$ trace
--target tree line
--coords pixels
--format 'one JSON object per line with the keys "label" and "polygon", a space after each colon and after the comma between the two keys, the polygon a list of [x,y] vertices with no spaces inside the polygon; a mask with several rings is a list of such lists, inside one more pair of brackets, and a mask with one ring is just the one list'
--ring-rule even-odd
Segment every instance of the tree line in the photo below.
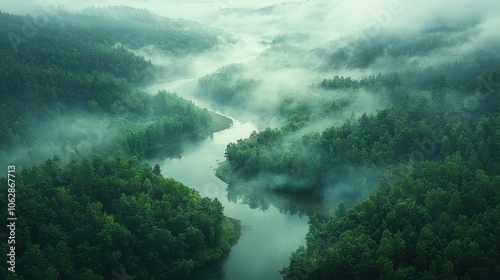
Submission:
{"label": "tree line", "polygon": [[[176,278],[181,279],[189,276],[192,270],[218,259],[230,249],[239,236],[239,230],[236,221],[224,217],[222,205],[219,201],[200,196],[197,191],[171,179],[164,178],[159,167],[152,168],[147,164],[140,163],[137,158],[113,157],[107,159],[96,156],[64,165],[58,157],[47,160],[42,164],[16,172],[17,219],[16,228],[16,253],[18,257],[15,274],[3,269],[1,279],[110,279],[115,271],[124,271],[127,275],[142,279]],[[3,209],[8,209],[5,192],[0,203]],[[9,245],[2,242],[0,250],[7,255]],[[3,219],[7,219],[7,210],[0,214]],[[7,178],[1,178],[0,183],[7,185]]]}
{"label": "tree line", "polygon": [[[492,279],[499,273],[498,237],[500,166],[500,118],[498,110],[500,103],[498,84],[500,72],[497,68],[484,68],[480,75],[458,82],[448,82],[446,71],[434,77],[431,83],[413,83],[418,80],[429,80],[423,70],[407,80],[407,74],[396,72],[359,79],[336,77],[317,83],[326,93],[348,92],[354,96],[363,89],[388,99],[389,105],[375,113],[348,118],[342,125],[333,125],[319,132],[301,132],[303,128],[320,118],[333,119],[330,115],[320,114],[327,103],[302,100],[284,99],[279,107],[286,124],[280,128],[268,128],[227,146],[226,160],[217,173],[230,182],[242,182],[270,174],[291,178],[275,187],[272,179],[260,184],[260,188],[286,193],[313,196],[320,202],[327,189],[339,188],[338,183],[349,180],[350,192],[360,193],[367,188],[367,181],[377,185],[377,190],[359,203],[341,202],[331,217],[312,216],[309,223],[310,229],[306,238],[307,246],[299,248],[291,257],[290,264],[281,271],[284,279]],[[342,102],[337,101],[331,108],[342,109]],[[373,176],[380,169],[385,170],[378,176]],[[255,192],[248,190],[249,197]],[[245,193],[240,188],[237,193]]]}
{"label": "tree line", "polygon": [[[225,217],[220,202],[201,196],[197,191],[174,180],[161,177],[161,167],[140,163],[137,157],[171,143],[203,136],[230,125],[230,120],[201,108],[175,94],[161,90],[157,93],[144,92],[138,88],[165,71],[129,50],[151,44],[177,55],[204,51],[218,44],[214,31],[203,28],[195,30],[198,25],[190,22],[163,19],[148,12],[125,8],[113,8],[105,10],[92,9],[81,14],[60,11],[59,16],[51,18],[41,30],[15,52],[8,41],[0,40],[0,160],[4,166],[16,164],[17,223],[16,240],[16,275],[3,269],[0,279],[110,279],[118,274],[143,279],[185,279],[194,270],[221,258],[239,238],[240,228],[238,221]],[[0,37],[6,38],[33,17],[0,13]],[[5,191],[1,196],[1,209],[7,209],[7,199]],[[143,22],[134,28],[132,21],[124,21],[127,16]],[[0,243],[0,251],[8,254],[8,243]],[[0,178],[2,184],[7,185],[7,178]],[[0,215],[6,221],[7,213],[3,211]],[[173,36],[179,40],[169,40]]]}

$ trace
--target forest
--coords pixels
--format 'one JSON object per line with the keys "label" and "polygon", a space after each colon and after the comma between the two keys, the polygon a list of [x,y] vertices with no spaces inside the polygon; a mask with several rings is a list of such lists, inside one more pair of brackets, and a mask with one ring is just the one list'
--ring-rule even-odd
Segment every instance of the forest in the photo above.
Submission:
{"label": "forest", "polygon": [[[304,163],[305,169],[291,164],[284,172],[309,176],[310,188],[317,190],[332,187],[347,176],[358,176],[366,180],[372,173],[365,171],[371,167],[389,166],[373,194],[348,209],[342,201],[330,218],[311,218],[306,248],[301,248],[292,255],[290,265],[281,271],[285,279],[457,279],[490,279],[499,273],[498,252],[498,223],[494,217],[498,217],[500,170],[498,150],[500,146],[499,88],[484,81],[498,81],[500,72],[496,70],[485,70],[484,75],[451,89],[437,77],[438,86],[430,91],[430,98],[423,99],[415,92],[401,86],[394,86],[391,94],[398,94],[397,102],[371,116],[363,114],[359,119],[347,122],[342,126],[328,128],[320,134],[304,135],[301,143],[310,154],[295,155],[296,161]],[[461,108],[452,112],[445,104],[446,94],[461,95]],[[323,80],[320,86],[332,89],[342,87],[342,79]],[[250,153],[264,153],[268,148],[250,140]],[[260,161],[258,165],[278,173],[283,165],[266,165]],[[236,146],[229,146],[226,155],[232,167],[233,153]],[[361,191],[365,186],[360,182],[357,186]],[[330,176],[331,181],[321,181]],[[349,166],[343,169],[338,166]]]}
{"label": "forest", "polygon": [[[165,70],[138,56],[126,48],[153,43],[161,46],[161,42],[143,40],[139,37],[135,43],[127,41],[124,33],[117,32],[112,28],[128,28],[125,21],[117,19],[111,24],[109,17],[102,17],[90,12],[76,15],[62,14],[60,19],[50,21],[41,33],[36,36],[28,43],[20,45],[18,52],[13,52],[9,43],[1,45],[0,82],[1,101],[0,130],[0,153],[2,160],[10,158],[21,164],[39,162],[56,154],[69,160],[95,153],[106,155],[127,154],[139,156],[185,136],[202,136],[213,132],[212,121],[221,122],[220,118],[171,93],[163,91],[153,95],[141,91],[138,86],[153,80],[158,75],[164,74]],[[195,41],[201,39],[195,31],[182,31],[183,25],[170,23],[173,27],[169,31],[191,43],[193,52],[202,50],[193,46],[210,46]],[[23,17],[2,13],[2,34],[6,36],[16,26],[22,26]],[[95,17],[103,20],[86,20],[112,29],[96,28],[104,32],[101,37],[84,33],[90,29],[77,21],[79,17]],[[130,12],[137,17],[150,18],[148,12],[118,7],[115,14],[123,18]],[[77,123],[89,129],[66,129],[73,123]],[[144,23],[144,28],[157,25],[153,18]],[[229,126],[230,120],[225,119],[225,127]],[[109,34],[125,36],[114,38]],[[153,28],[149,33],[158,34]],[[182,48],[187,51],[183,43],[179,43]],[[23,153],[17,151],[26,146]],[[116,46],[117,42],[127,42],[120,45]]]}
{"label": "forest", "polygon": [[[231,120],[197,106],[192,102],[164,90],[151,94],[141,89],[141,85],[147,84],[169,71],[134,53],[133,49],[153,44],[176,55],[185,52],[199,53],[216,46],[218,31],[199,26],[193,22],[154,17],[149,11],[118,7],[105,9],[89,9],[77,14],[63,11],[28,42],[20,41],[14,52],[10,43],[2,40],[0,47],[0,159],[2,166],[16,165],[15,180],[18,217],[16,247],[17,259],[16,275],[2,269],[0,279],[110,279],[122,272],[137,279],[186,278],[196,269],[221,258],[229,251],[240,235],[239,221],[224,216],[223,207],[217,200],[201,196],[197,191],[174,180],[163,178],[159,164],[153,167],[136,159],[144,154],[184,139],[196,139],[231,126]],[[0,13],[0,35],[5,38],[33,17]],[[7,192],[2,192],[1,209],[7,209]],[[4,256],[8,253],[9,245],[2,241],[0,250]],[[123,19],[131,17],[143,23],[139,26]],[[7,220],[8,211],[1,211],[1,219]],[[2,185],[8,186],[7,177],[0,179]],[[164,40],[176,36],[178,41]],[[118,32],[131,29],[130,33]]]}
{"label": "forest", "polygon": [[[141,279],[175,278],[180,279],[187,277],[191,271],[219,258],[235,243],[239,235],[239,229],[236,222],[224,216],[221,202],[200,196],[198,192],[176,181],[161,176],[159,166],[152,168],[146,164],[142,164],[134,157],[130,158],[114,157],[106,160],[97,156],[64,165],[58,157],[47,160],[42,164],[16,172],[16,196],[22,198],[17,206],[18,218],[15,247],[18,255],[17,278],[7,270],[2,270],[2,279],[111,279],[116,271]],[[7,255],[8,243],[2,243],[0,248],[3,254]],[[1,207],[7,210],[7,200],[3,198]],[[8,211],[2,211],[1,218],[6,220]],[[2,178],[1,183],[7,186],[7,178]]]}
{"label": "forest", "polygon": [[[251,205],[259,205],[264,211],[269,206],[262,191],[288,195],[293,199],[308,197],[320,201],[335,192],[338,199],[333,215],[311,215],[305,246],[293,253],[289,265],[280,271],[284,279],[491,279],[500,273],[498,225],[500,194],[500,121],[499,56],[487,52],[475,52],[465,55],[466,59],[429,66],[395,67],[393,71],[360,78],[336,76],[313,83],[304,89],[309,94],[301,96],[284,93],[271,114],[280,115],[278,127],[264,129],[227,146],[225,154],[226,161],[218,168],[217,174],[232,185],[233,196],[249,199]],[[358,44],[352,57],[341,54],[342,48],[330,56],[336,67],[365,68],[388,55],[403,61],[408,51],[413,55],[426,55],[425,48],[418,48],[419,42],[411,42],[422,54],[408,48],[409,43],[381,36],[382,46],[392,51],[377,51],[376,45],[364,46]],[[382,108],[370,113],[352,114],[341,124],[336,121],[343,111],[350,111],[367,92],[381,100]],[[437,38],[430,33],[452,33],[457,30],[438,29],[426,32],[421,39],[436,42],[435,48],[443,48],[446,37]],[[319,124],[324,127],[320,132],[309,129]],[[236,98],[242,91],[235,91]]]}
{"label": "forest", "polygon": [[[286,98],[281,101],[279,111],[285,120],[285,125],[277,129],[268,128],[258,133],[254,133],[247,139],[228,145],[226,152],[226,165],[222,168],[229,168],[231,173],[242,178],[256,177],[259,173],[267,172],[295,177],[291,181],[300,179],[304,181],[303,187],[307,192],[324,187],[360,171],[358,167],[365,169],[393,164],[444,158],[458,151],[466,160],[473,159],[476,167],[483,169],[492,175],[500,171],[497,159],[498,131],[497,109],[500,104],[496,89],[490,93],[488,84],[484,85],[482,81],[500,79],[500,72],[496,70],[488,70],[476,79],[456,86],[456,89],[437,86],[430,90],[426,89],[417,90],[403,85],[400,76],[396,73],[357,81],[350,78],[337,77],[323,80],[319,86],[327,90],[323,94],[347,88],[352,96],[373,88],[381,88],[380,92],[390,101],[390,105],[374,114],[362,114],[357,120],[350,119],[342,125],[329,127],[321,132],[301,132],[300,129],[319,118],[324,118],[342,109],[342,101],[322,102],[318,104],[311,100],[303,102]],[[450,112],[445,100],[452,94],[460,96],[458,102],[465,106],[458,112]],[[488,103],[471,100],[475,95],[484,99],[488,98]],[[291,188],[286,182],[283,188]]]}
{"label": "forest", "polygon": [[399,179],[383,181],[375,193],[348,209],[343,203],[339,204],[334,214],[329,219],[320,219],[313,215],[309,222],[310,229],[307,235],[307,248],[302,247],[292,254],[289,266],[281,271],[284,279],[494,279],[499,272],[498,233],[498,222],[500,195],[498,189],[500,182],[500,176],[488,174],[461,157],[458,152],[441,160],[428,160],[415,167],[401,166],[389,171]]}
{"label": "forest", "polygon": [[[0,112],[0,185],[16,187],[16,273],[0,270],[0,279],[326,279],[495,279],[500,273],[500,67],[497,2],[481,0],[476,5],[425,0],[410,5],[407,1],[268,1],[264,4],[253,1],[137,1],[130,6],[92,7],[99,2],[90,0],[84,9],[70,9],[77,4],[70,1],[41,17],[0,11]],[[8,255],[11,250],[1,230],[0,254]],[[11,195],[0,193],[0,209],[8,209]],[[1,211],[0,219],[8,221],[9,211]]]}

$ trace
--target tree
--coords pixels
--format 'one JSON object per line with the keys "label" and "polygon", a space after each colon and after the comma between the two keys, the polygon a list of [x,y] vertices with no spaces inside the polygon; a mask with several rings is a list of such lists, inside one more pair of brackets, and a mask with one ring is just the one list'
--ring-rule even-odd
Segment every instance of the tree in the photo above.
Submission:
{"label": "tree", "polygon": [[159,164],[155,164],[154,168],[153,169],[153,173],[156,175],[161,175],[161,169]]}
{"label": "tree", "polygon": [[[16,253],[20,255],[18,276],[24,278],[55,279],[62,278],[70,280],[111,278],[112,270],[127,267],[137,278],[148,279],[159,275],[173,279],[178,279],[190,274],[193,269],[217,260],[224,255],[239,236],[236,224],[230,230],[222,225],[226,222],[222,205],[219,201],[201,197],[199,193],[171,179],[153,175],[151,166],[142,164],[134,157],[127,160],[111,157],[106,160],[95,155],[91,160],[75,162],[68,166],[49,160],[39,166],[16,172],[16,193],[24,198],[17,206],[19,210],[19,219],[24,225],[19,227]],[[54,170],[65,180],[58,181],[56,187],[52,181]],[[95,178],[95,184],[88,186],[87,179]],[[36,184],[39,180],[45,181],[43,189]],[[9,247],[0,245],[1,252],[6,252]],[[7,179],[0,177],[0,182],[7,184]],[[6,219],[7,213],[0,214],[1,218]],[[125,187],[132,183],[136,187]]]}

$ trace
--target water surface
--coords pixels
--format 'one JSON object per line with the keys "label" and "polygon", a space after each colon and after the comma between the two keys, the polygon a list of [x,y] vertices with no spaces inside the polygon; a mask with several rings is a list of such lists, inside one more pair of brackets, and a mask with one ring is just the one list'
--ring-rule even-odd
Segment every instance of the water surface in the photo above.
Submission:
{"label": "water surface", "polygon": [[224,206],[225,215],[241,220],[243,231],[240,239],[226,258],[203,269],[194,273],[191,279],[282,279],[278,271],[288,264],[290,255],[301,245],[305,245],[305,236],[308,229],[306,216],[292,215],[281,212],[273,206],[264,211],[252,208],[239,199],[231,203],[227,198],[226,184],[215,176],[215,169],[224,158],[224,152],[227,144],[249,136],[251,132],[257,129],[252,123],[244,123],[234,120],[233,126],[229,129],[216,133],[211,137],[204,140],[180,144],[181,153],[180,158],[164,158],[161,153],[147,160],[152,164],[160,163],[163,176],[173,178],[188,186],[195,188],[204,196],[218,199]]}

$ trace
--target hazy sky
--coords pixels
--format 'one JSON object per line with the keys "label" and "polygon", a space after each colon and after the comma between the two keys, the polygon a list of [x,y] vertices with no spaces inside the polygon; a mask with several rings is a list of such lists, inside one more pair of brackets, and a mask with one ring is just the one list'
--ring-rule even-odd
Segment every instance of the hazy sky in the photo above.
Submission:
{"label": "hazy sky", "polygon": [[[190,19],[235,31],[265,35],[273,35],[277,33],[310,31],[329,37],[355,33],[361,30],[375,35],[380,32],[408,32],[419,29],[437,18],[444,21],[453,21],[474,18],[481,18],[492,27],[497,25],[500,12],[500,0],[481,0],[477,1],[465,0],[445,1],[425,0],[321,0],[311,1],[301,0],[293,1],[271,0],[227,0],[223,1],[211,0],[189,0],[185,1],[175,0],[168,1],[152,0],[91,0],[87,1],[73,0],[30,0],[18,1],[9,0],[0,2],[0,10],[8,12],[24,14],[28,12],[33,13],[36,8],[39,13],[58,5],[68,9],[79,9],[91,6],[101,7],[105,6],[124,5],[148,9],[165,16]],[[269,13],[228,13],[226,9],[240,9],[257,8],[286,2],[295,4],[277,6]]]}
{"label": "hazy sky", "polygon": [[5,0],[0,5],[0,9],[6,12],[22,14],[33,11],[33,9],[56,4],[66,8],[75,9],[79,9],[92,6],[100,7],[107,6],[125,5],[140,8],[147,8],[163,15],[174,17],[180,17],[192,19],[198,18],[199,16],[207,13],[211,13],[220,9],[229,8],[255,8],[289,1],[269,0],[252,0],[248,1],[238,0],[228,0],[224,1],[210,0],[186,0],[188,1],[172,0],[163,1],[157,0],[91,0],[87,1],[73,0],[29,0],[19,1]]}

